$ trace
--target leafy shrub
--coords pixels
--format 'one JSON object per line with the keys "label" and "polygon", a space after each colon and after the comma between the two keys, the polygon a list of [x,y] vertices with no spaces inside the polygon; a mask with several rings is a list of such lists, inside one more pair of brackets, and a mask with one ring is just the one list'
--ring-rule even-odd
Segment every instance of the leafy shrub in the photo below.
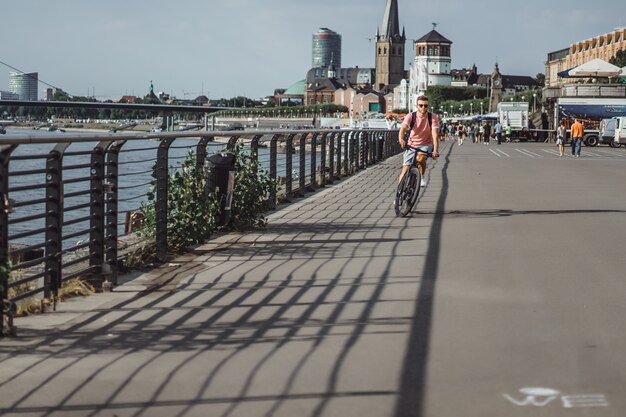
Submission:
{"label": "leafy shrub", "polygon": [[[211,194],[207,195],[205,189],[206,182],[203,168],[197,165],[195,155],[190,150],[187,157],[181,164],[179,169],[170,174],[169,179],[167,211],[168,209],[168,244],[170,250],[177,251],[187,246],[203,242],[210,234],[216,230],[216,216],[218,208],[215,196]],[[144,237],[153,238],[156,234],[156,181],[152,180],[152,190],[147,194],[148,204],[142,206],[142,211],[145,217],[145,222],[141,232]]]}
{"label": "leafy shrub", "polygon": [[268,199],[272,191],[277,189],[276,181],[270,177],[269,173],[261,169],[259,162],[254,159],[251,153],[245,151],[243,145],[237,144],[233,151],[236,156],[236,171],[231,216],[229,225],[232,229],[241,230],[258,227],[263,227],[267,224],[264,214],[271,208],[268,203]]}
{"label": "leafy shrub", "polygon": [[[198,166],[194,152],[190,151],[178,170],[170,174],[168,194],[168,245],[170,251],[175,252],[187,246],[201,243],[217,230],[216,220],[220,209],[216,193],[205,193],[206,177],[203,167]],[[230,221],[226,228],[241,230],[265,226],[266,222],[264,215],[270,208],[268,201],[271,191],[276,188],[276,181],[271,179],[268,173],[260,169],[260,165],[239,143],[233,151],[236,156],[236,172]],[[156,180],[152,180],[151,191],[147,193],[148,203],[142,205],[141,210],[145,217],[144,224],[140,232],[141,236],[148,239],[154,239],[156,234]],[[144,260],[154,254],[146,247],[141,250],[146,253],[138,256]]]}

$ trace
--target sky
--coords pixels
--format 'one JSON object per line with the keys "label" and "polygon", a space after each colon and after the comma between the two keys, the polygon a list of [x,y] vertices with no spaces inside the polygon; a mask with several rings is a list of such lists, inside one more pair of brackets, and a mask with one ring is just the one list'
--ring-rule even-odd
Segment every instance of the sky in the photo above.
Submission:
{"label": "sky", "polygon": [[[323,26],[342,34],[342,67],[374,67],[374,42],[370,40],[382,24],[386,0],[74,0],[8,0],[3,2],[0,30],[0,61],[25,72],[38,72],[40,80],[78,96],[95,96],[101,100],[117,100],[123,95],[146,95],[152,80],[155,92],[163,91],[179,98],[193,98],[202,94],[214,99],[244,95],[253,99],[271,95],[276,88],[286,88],[304,78],[311,65],[312,35]],[[573,43],[607,33],[626,25],[626,2],[622,0],[473,0],[398,0],[400,23],[406,29],[406,69],[414,57],[413,41],[431,31],[433,22],[438,24],[437,31],[452,41],[452,68],[469,68],[475,63],[480,73],[491,73],[497,60],[502,74],[534,76],[545,71],[547,53],[568,47]],[[7,91],[10,68],[0,64],[0,90]],[[40,82],[38,95],[47,87]]]}

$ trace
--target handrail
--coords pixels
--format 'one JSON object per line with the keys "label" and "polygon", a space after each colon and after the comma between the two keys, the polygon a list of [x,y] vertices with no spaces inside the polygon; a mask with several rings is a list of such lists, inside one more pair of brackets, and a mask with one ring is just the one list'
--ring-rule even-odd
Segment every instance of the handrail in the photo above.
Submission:
{"label": "handrail", "polygon": [[[211,148],[212,144],[218,143],[231,150],[237,142],[243,144],[261,163],[271,178],[280,183],[285,195],[269,195],[269,206],[275,208],[279,200],[302,196],[311,191],[363,169],[401,151],[396,139],[398,130],[356,129],[282,129],[278,130],[153,132],[147,133],[94,133],[86,134],[56,133],[50,136],[6,134],[0,138],[0,269],[10,263],[29,267],[19,271],[19,278],[10,282],[8,273],[0,273],[0,336],[11,333],[15,301],[24,298],[24,294],[39,294],[56,301],[59,290],[69,277],[83,276],[101,289],[116,284],[120,260],[127,255],[124,248],[136,246],[138,239],[133,230],[133,215],[145,201],[152,175],[156,180],[156,238],[148,244],[155,247],[158,260],[166,260],[168,252],[168,184],[172,167],[190,147],[194,150],[197,166],[203,166],[207,157],[219,149]],[[43,144],[53,145],[44,159],[40,148],[27,148]],[[171,146],[179,140],[191,140],[191,146]],[[32,221],[16,222],[21,217]],[[23,247],[33,247],[30,252]]]}

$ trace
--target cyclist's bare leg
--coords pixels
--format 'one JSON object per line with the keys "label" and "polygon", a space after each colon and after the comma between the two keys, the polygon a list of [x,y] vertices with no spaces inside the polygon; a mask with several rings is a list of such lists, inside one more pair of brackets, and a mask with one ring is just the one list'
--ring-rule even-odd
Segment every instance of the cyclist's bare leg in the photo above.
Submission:
{"label": "cyclist's bare leg", "polygon": [[403,165],[401,173],[398,179],[399,184],[400,183],[404,175],[407,173],[410,166],[411,165]]}
{"label": "cyclist's bare leg", "polygon": [[425,171],[426,167],[426,163],[427,157],[425,154],[421,153],[420,153],[417,158],[418,162],[418,169],[422,177],[424,176]]}

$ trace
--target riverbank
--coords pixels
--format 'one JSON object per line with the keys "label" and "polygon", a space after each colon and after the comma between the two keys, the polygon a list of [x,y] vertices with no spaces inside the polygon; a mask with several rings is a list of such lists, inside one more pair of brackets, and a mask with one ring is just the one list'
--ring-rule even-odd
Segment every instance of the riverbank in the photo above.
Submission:
{"label": "riverbank", "polygon": [[[120,124],[98,123],[63,123],[45,124],[39,123],[27,122],[25,123],[16,123],[6,127],[28,130],[40,130],[44,131],[48,130],[53,131],[80,132],[95,132],[93,133],[109,132],[116,129],[120,129]],[[130,128],[123,129],[124,131],[149,132],[152,130],[153,126],[149,125],[137,125]]]}

